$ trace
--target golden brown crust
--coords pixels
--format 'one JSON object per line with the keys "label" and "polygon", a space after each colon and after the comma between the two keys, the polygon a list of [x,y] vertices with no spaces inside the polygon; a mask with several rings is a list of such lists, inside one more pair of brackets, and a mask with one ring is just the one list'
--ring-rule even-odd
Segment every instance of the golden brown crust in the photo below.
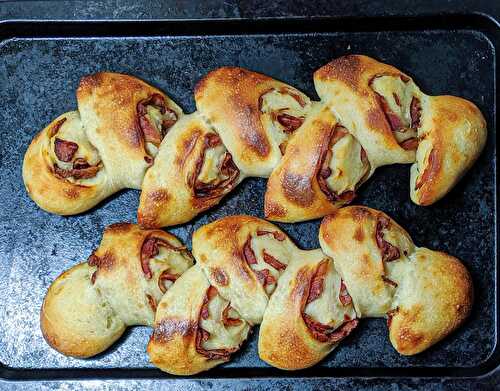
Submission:
{"label": "golden brown crust", "polygon": [[486,123],[479,109],[472,103],[461,98],[450,96],[429,97],[423,108],[422,124],[419,130],[419,146],[417,150],[417,162],[411,167],[411,181],[410,194],[413,201],[420,205],[430,205],[446,195],[461,178],[477,159],[485,145],[487,133]]}
{"label": "golden brown crust", "polygon": [[[223,67],[215,70],[206,75],[197,85],[195,91],[195,99],[198,110],[219,133],[224,143],[233,156],[236,165],[250,176],[262,176],[267,177],[281,158],[280,143],[275,140],[275,130],[267,127],[263,124],[262,98],[265,94],[274,91],[291,95],[291,102],[306,113],[309,105],[309,98],[294,88],[267,76],[237,67]],[[282,135],[285,139],[287,135]]]}
{"label": "golden brown crust", "polygon": [[348,288],[357,312],[359,316],[387,316],[391,342],[396,350],[401,354],[410,355],[419,353],[442,339],[463,323],[470,312],[473,299],[473,289],[470,275],[462,263],[457,259],[441,252],[415,247],[407,233],[389,217],[383,213],[366,207],[354,206],[344,208],[323,220],[320,230],[320,244],[325,253],[335,259],[335,264]]}
{"label": "golden brown crust", "polygon": [[473,301],[473,287],[471,277],[464,265],[457,259],[445,253],[419,248],[411,260],[414,264],[414,280],[408,290],[403,290],[397,310],[392,317],[389,330],[391,343],[400,354],[407,355],[413,355],[421,352],[433,345],[451,333],[463,323],[470,313]]}

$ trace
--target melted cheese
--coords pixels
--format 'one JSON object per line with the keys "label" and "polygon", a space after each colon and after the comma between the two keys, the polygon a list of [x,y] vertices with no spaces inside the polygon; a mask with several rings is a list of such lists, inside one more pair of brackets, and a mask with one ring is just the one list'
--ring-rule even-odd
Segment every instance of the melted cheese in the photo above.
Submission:
{"label": "melted cheese", "polygon": [[347,134],[335,143],[332,149],[332,157],[329,163],[329,167],[331,170],[331,175],[326,179],[329,188],[339,195],[347,191],[354,191],[369,169],[368,164],[364,164],[361,159],[361,146],[351,134]]}
{"label": "melted cheese", "polygon": [[[417,132],[410,128],[411,124],[411,114],[410,107],[413,96],[420,98],[421,93],[417,86],[411,80],[406,83],[402,81],[400,77],[394,76],[381,76],[374,79],[371,85],[372,85],[373,90],[383,97],[392,112],[398,116],[406,130],[407,131],[401,132],[395,131],[394,134],[399,143],[407,139],[412,138],[417,136]],[[394,96],[397,95],[400,105],[398,105]]]}

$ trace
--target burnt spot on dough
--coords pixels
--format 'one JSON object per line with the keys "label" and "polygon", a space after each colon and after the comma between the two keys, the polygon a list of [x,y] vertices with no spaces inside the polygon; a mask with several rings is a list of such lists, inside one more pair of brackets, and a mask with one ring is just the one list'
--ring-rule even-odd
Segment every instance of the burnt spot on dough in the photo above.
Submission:
{"label": "burnt spot on dough", "polygon": [[311,205],[314,199],[314,195],[310,178],[308,177],[291,173],[285,173],[281,179],[281,183],[285,197],[289,200],[301,206],[305,207]]}
{"label": "burnt spot on dough", "polygon": [[118,222],[120,223],[115,223],[108,226],[105,230],[105,232],[107,232],[121,234],[125,233],[132,229],[133,225],[129,223],[123,222]]}
{"label": "burnt spot on dough", "polygon": [[170,197],[167,191],[163,189],[158,189],[151,192],[147,193],[147,197],[150,201],[157,202],[166,202]]}
{"label": "burnt spot on dough", "polygon": [[73,200],[79,198],[80,194],[79,190],[75,187],[71,186],[73,187],[63,188],[63,192],[66,198]]}
{"label": "burnt spot on dough", "polygon": [[282,206],[274,202],[265,202],[265,216],[268,217],[284,217],[286,214],[286,209]]}
{"label": "burnt spot on dough", "polygon": [[365,208],[361,207],[352,207],[350,210],[352,216],[354,220],[354,221],[359,222],[366,218],[367,218],[372,215],[371,214],[370,211]]}
{"label": "burnt spot on dough", "polygon": [[355,55],[348,55],[336,59],[321,68],[314,75],[320,79],[327,80],[336,79],[345,83],[355,90],[358,89],[360,79],[363,69],[360,58]]}
{"label": "burnt spot on dough", "polygon": [[178,319],[168,318],[166,319],[162,319],[155,327],[151,336],[151,341],[162,344],[166,343],[173,339],[174,335],[179,335],[184,338],[194,338],[197,328],[196,322],[191,321],[183,319]]}

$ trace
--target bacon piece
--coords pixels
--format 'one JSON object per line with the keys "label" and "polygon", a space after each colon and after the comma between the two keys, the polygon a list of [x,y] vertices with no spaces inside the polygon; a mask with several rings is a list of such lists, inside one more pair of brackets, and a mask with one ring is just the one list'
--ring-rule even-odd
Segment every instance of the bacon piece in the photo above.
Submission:
{"label": "bacon piece", "polygon": [[404,132],[406,130],[403,123],[398,115],[393,112],[390,108],[385,98],[381,95],[375,92],[376,96],[381,108],[384,113],[386,118],[390,125],[392,131]]}
{"label": "bacon piece", "polygon": [[75,168],[68,170],[60,168],[56,163],[54,166],[54,173],[58,178],[63,179],[67,178],[72,177],[76,180],[84,179],[88,179],[96,176],[100,169],[100,165],[90,166],[83,168]]}
{"label": "bacon piece", "polygon": [[278,114],[276,118],[277,118],[278,123],[284,127],[284,132],[288,134],[292,133],[301,126],[304,121],[304,117],[297,117],[284,113],[280,114]]}
{"label": "bacon piece", "polygon": [[179,278],[179,274],[175,274],[171,273],[167,270],[164,270],[160,275],[158,279],[158,286],[162,293],[166,293],[167,289],[165,285],[165,281],[169,281],[174,282]]}
{"label": "bacon piece", "polygon": [[401,103],[399,97],[396,93],[393,93],[393,97],[395,101],[396,104],[400,107],[401,107]]}
{"label": "bacon piece", "polygon": [[348,321],[344,322],[341,326],[336,329],[330,326],[321,323],[316,321],[310,316],[304,313],[303,314],[303,319],[314,338],[321,342],[329,343],[331,344],[336,343],[340,341],[346,337],[358,326],[359,320],[355,319]]}
{"label": "bacon piece", "polygon": [[440,164],[437,158],[435,149],[432,149],[429,155],[427,165],[423,173],[416,182],[415,186],[415,190],[419,189],[428,181],[432,178],[439,169]]}
{"label": "bacon piece", "polygon": [[79,170],[86,169],[90,167],[89,163],[83,158],[78,158],[74,160],[73,165],[73,169],[75,170]]}
{"label": "bacon piece", "polygon": [[97,277],[97,270],[92,274],[91,279],[91,284],[94,285]]}
{"label": "bacon piece", "polygon": [[[163,96],[155,93],[149,97],[138,102],[136,109],[138,118],[138,124],[144,135],[145,142],[150,142],[157,146],[158,146],[168,130],[177,120],[177,115],[174,111],[167,107]],[[147,106],[153,106],[157,108],[163,116],[168,111],[170,118],[162,120],[162,124],[158,130],[148,118],[147,114]]]}
{"label": "bacon piece", "polygon": [[384,240],[384,235],[382,231],[383,229],[387,229],[390,223],[389,219],[387,217],[380,215],[377,220],[375,236],[377,245],[381,251],[382,261],[389,262],[398,259],[400,255],[399,249],[388,242]]}
{"label": "bacon piece", "polygon": [[382,276],[382,280],[386,283],[394,287],[395,288],[399,287],[398,286],[398,284],[392,280],[388,278],[383,275]]}
{"label": "bacon piece", "polygon": [[65,162],[70,162],[73,158],[78,149],[78,144],[73,142],[60,139],[56,137],[54,144],[54,150],[55,154],[60,161]]}
{"label": "bacon piece", "polygon": [[156,237],[148,237],[143,243],[141,249],[141,266],[144,274],[147,279],[152,279],[152,272],[149,263],[152,258],[159,254],[159,247],[164,247],[170,250],[181,251],[185,249],[185,247],[176,247],[164,240]]}
{"label": "bacon piece", "polygon": [[301,107],[305,107],[306,103],[302,97],[301,95],[286,87],[284,87],[280,89],[280,92],[283,94],[287,94],[297,101]]}
{"label": "bacon piece", "polygon": [[209,315],[208,305],[210,301],[211,300],[216,296],[218,292],[216,288],[214,286],[210,286],[207,290],[202,306],[200,312],[200,317],[205,320],[208,319]]}
{"label": "bacon piece", "polygon": [[[203,348],[202,345],[205,342],[210,338],[210,333],[202,328],[200,320],[198,322],[198,327],[196,333],[196,342],[195,340],[196,351],[200,354],[210,359],[224,360],[225,361],[229,360],[231,354],[238,350],[238,347],[234,348],[220,349],[214,349],[208,350]],[[208,304],[211,299],[217,294],[217,289],[211,285],[207,290],[202,306],[200,310],[200,319],[208,319],[209,315],[208,308]],[[231,319],[230,322],[235,319],[227,318]]]}
{"label": "bacon piece", "polygon": [[147,294],[146,294],[148,301],[148,302],[150,306],[154,313],[155,312],[156,312],[157,307],[156,300],[151,295]]}
{"label": "bacon piece", "polygon": [[389,327],[390,328],[392,321],[393,316],[399,311],[399,307],[396,307],[396,308],[387,312],[387,327]]}
{"label": "bacon piece", "polygon": [[420,125],[421,113],[422,109],[421,106],[420,101],[417,97],[412,97],[412,100],[410,106],[410,107],[411,128],[417,130],[418,129]]}
{"label": "bacon piece", "polygon": [[414,137],[412,138],[410,138],[400,143],[400,145],[403,149],[408,150],[415,150],[418,148],[418,144],[419,144],[418,138]]}
{"label": "bacon piece", "polygon": [[314,275],[311,280],[308,297],[307,296],[306,305],[313,301],[320,297],[324,289],[324,281],[326,277],[326,274],[328,270],[328,264],[326,260],[321,261],[316,270]]}
{"label": "bacon piece", "polygon": [[263,250],[262,254],[264,262],[265,262],[277,270],[281,271],[286,269],[287,265],[282,263],[275,258],[269,254],[264,250]]}
{"label": "bacon piece", "polygon": [[257,236],[262,236],[270,234],[273,235],[274,239],[278,240],[279,241],[283,241],[286,239],[286,235],[284,233],[277,231],[272,231],[274,232],[262,230],[259,230],[255,233],[257,233]]}
{"label": "bacon piece", "polygon": [[252,248],[251,247],[251,236],[249,236],[245,243],[243,247],[243,256],[245,260],[249,265],[256,264],[257,264],[257,260],[254,252]]}
{"label": "bacon piece", "polygon": [[221,174],[228,178],[220,180],[215,180],[209,183],[205,183],[199,180],[198,177],[202,169],[207,149],[216,147],[222,143],[218,135],[210,133],[205,136],[202,151],[195,164],[195,167],[188,180],[188,185],[193,188],[195,198],[204,198],[208,200],[211,199],[218,198],[230,191],[235,185],[236,181],[239,176],[239,170],[234,163],[232,159],[232,155],[228,152],[226,152],[219,168]]}
{"label": "bacon piece", "polygon": [[223,269],[218,268],[216,268],[212,270],[212,273],[213,277],[218,284],[223,286],[227,286],[228,282],[228,278],[226,274]]}
{"label": "bacon piece", "polygon": [[341,278],[341,282],[339,294],[339,299],[342,304],[342,305],[346,306],[352,303],[352,298],[348,292],[343,280]]}
{"label": "bacon piece", "polygon": [[222,144],[222,142],[220,138],[217,134],[213,133],[208,133],[206,136],[206,145],[210,148],[214,148]]}
{"label": "bacon piece", "polygon": [[230,318],[229,316],[229,312],[232,307],[231,307],[229,303],[228,304],[225,308],[222,313],[222,323],[227,327],[237,326],[241,324],[243,320],[236,318]]}
{"label": "bacon piece", "polygon": [[276,284],[276,280],[270,273],[269,269],[264,269],[262,270],[258,270],[254,271],[258,280],[264,287],[264,288],[268,285]]}

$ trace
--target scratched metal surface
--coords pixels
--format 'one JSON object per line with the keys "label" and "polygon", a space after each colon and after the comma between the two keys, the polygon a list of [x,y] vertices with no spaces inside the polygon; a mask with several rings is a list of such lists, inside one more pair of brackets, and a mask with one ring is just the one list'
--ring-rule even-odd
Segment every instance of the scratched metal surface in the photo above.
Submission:
{"label": "scratched metal surface", "polygon": [[[145,348],[151,330],[138,327],[129,330],[112,349],[94,359],[80,360],[64,357],[48,347],[39,330],[39,310],[47,287],[63,270],[86,259],[97,245],[104,226],[119,221],[135,221],[139,192],[129,190],[112,197],[93,210],[80,216],[62,217],[48,214],[37,208],[24,191],[21,175],[22,157],[32,137],[56,116],[76,107],[74,92],[80,76],[103,70],[123,72],[137,76],[161,88],[188,112],[194,110],[192,91],[197,80],[213,68],[224,65],[239,65],[273,76],[299,88],[316,98],[312,83],[312,72],[332,58],[350,53],[364,53],[395,65],[411,75],[424,92],[431,94],[455,94],[471,100],[479,106],[490,126],[487,148],[470,172],[449,195],[433,206],[424,208],[413,205],[409,198],[409,166],[393,166],[380,169],[362,189],[356,202],[386,211],[408,230],[418,245],[446,251],[462,259],[472,274],[476,290],[476,304],[468,322],[442,343],[415,357],[401,357],[390,345],[384,320],[364,320],[358,329],[321,363],[319,367],[374,368],[441,367],[446,368],[476,367],[487,359],[495,346],[495,191],[496,137],[494,124],[494,51],[487,38],[480,33],[471,31],[335,33],[258,35],[108,39],[17,39],[0,43],[0,130],[1,134],[0,157],[0,298],[0,363],[13,369],[53,368],[150,368]],[[262,217],[265,180],[251,179],[245,181],[217,207],[188,224],[170,230],[190,246],[190,237],[195,228],[221,217],[237,213],[246,213]],[[210,372],[208,376],[217,377],[229,368],[242,369],[268,366],[258,359],[255,333],[231,362]],[[282,226],[302,248],[318,248],[317,232],[319,221]],[[324,373],[334,375],[334,371],[325,369]]]}

